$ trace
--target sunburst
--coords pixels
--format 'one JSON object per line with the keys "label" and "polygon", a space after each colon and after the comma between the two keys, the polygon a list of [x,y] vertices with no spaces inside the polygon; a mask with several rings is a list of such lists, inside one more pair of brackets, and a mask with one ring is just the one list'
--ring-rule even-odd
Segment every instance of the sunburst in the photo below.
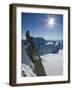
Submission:
{"label": "sunburst", "polygon": [[46,22],[46,26],[52,28],[54,28],[56,24],[56,18],[52,16],[51,17],[47,17],[49,18],[45,20]]}

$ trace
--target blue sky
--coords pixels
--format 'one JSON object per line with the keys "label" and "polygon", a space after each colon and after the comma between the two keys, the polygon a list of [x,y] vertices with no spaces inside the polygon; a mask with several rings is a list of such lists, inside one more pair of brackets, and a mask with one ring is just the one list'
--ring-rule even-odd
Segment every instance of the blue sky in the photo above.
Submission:
{"label": "blue sky", "polygon": [[[30,35],[36,37],[42,37],[47,40],[62,40],[63,38],[63,15],[49,14],[41,14],[37,13],[39,14],[35,13],[22,13],[21,16],[21,30],[22,28],[21,35],[22,39],[25,39],[26,34],[25,36],[26,32],[26,31],[30,31]],[[49,21],[49,17],[50,18],[53,17],[55,21],[55,25],[54,23],[53,27],[51,26],[47,23]]]}

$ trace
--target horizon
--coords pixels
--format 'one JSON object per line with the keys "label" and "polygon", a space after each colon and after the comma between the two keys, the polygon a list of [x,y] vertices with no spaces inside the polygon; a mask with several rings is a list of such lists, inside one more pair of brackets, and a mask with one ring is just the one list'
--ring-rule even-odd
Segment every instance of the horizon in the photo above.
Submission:
{"label": "horizon", "polygon": [[[50,40],[52,41],[56,40],[54,41],[63,41],[63,39],[46,39],[42,37],[33,37],[36,38],[41,38],[47,41],[49,40],[50,42]],[[26,40],[26,38],[22,38],[22,40]],[[32,36],[31,35],[31,37],[32,37]]]}

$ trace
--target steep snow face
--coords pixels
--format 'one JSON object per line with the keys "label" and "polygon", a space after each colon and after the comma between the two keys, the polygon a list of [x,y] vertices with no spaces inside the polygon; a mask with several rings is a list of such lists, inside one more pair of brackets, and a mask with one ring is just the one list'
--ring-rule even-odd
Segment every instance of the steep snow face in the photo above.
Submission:
{"label": "steep snow face", "polygon": [[21,67],[22,71],[22,76],[26,76],[31,77],[32,76],[36,76],[36,75],[33,71],[33,70],[29,65],[23,64],[22,65],[22,69]]}
{"label": "steep snow face", "polygon": [[42,60],[42,63],[44,67],[47,77],[48,76],[61,75],[63,74],[63,51],[61,50],[60,49],[59,53],[55,54],[49,54],[41,56]]}
{"label": "steep snow face", "polygon": [[34,65],[31,60],[26,51],[24,47],[22,47],[22,55],[21,68],[22,74],[20,75],[25,76],[35,76],[34,71],[33,73],[34,69]]}

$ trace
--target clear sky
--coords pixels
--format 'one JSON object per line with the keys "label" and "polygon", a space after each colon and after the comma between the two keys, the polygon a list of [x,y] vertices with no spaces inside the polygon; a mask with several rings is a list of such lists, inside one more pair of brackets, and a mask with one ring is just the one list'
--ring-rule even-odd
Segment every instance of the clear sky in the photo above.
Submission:
{"label": "clear sky", "polygon": [[63,15],[49,14],[41,14],[37,13],[39,14],[35,13],[22,13],[21,16],[21,28],[22,30],[21,35],[22,39],[25,39],[26,34],[25,36],[26,32],[26,31],[30,31],[30,35],[36,37],[42,37],[47,40],[62,40],[63,38]]}

